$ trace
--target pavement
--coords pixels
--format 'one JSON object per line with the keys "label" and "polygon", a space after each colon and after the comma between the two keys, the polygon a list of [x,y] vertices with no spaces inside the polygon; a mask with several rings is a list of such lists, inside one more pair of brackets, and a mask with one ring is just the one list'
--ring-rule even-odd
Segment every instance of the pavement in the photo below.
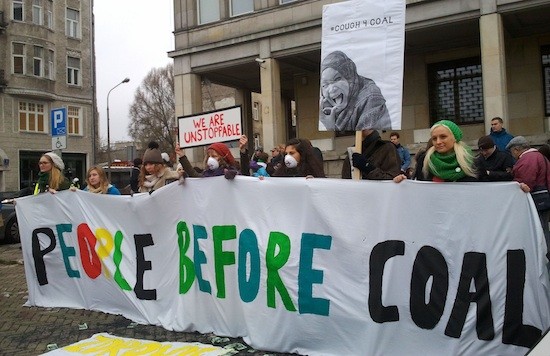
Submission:
{"label": "pavement", "polygon": [[160,342],[199,342],[226,348],[228,351],[227,355],[252,355],[256,356],[279,355],[293,355],[255,350],[248,345],[240,338],[230,338],[219,335],[169,331],[159,326],[136,324],[122,316],[87,310],[63,308],[24,307],[28,294],[24,270],[24,263],[20,244],[1,244],[0,249],[0,355],[39,355],[49,350],[66,346],[91,337],[98,333],[108,333],[120,337],[159,341]]}

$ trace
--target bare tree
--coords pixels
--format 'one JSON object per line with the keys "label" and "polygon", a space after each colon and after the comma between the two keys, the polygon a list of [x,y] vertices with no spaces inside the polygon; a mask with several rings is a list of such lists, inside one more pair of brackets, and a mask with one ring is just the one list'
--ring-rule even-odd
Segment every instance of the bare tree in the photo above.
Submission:
{"label": "bare tree", "polygon": [[136,90],[133,102],[130,107],[130,123],[128,127],[129,134],[135,141],[140,143],[140,147],[146,147],[149,141],[158,141],[161,151],[172,153],[175,149],[175,107],[174,94],[173,65],[169,63],[166,67],[160,68],[155,68],[150,71]]}

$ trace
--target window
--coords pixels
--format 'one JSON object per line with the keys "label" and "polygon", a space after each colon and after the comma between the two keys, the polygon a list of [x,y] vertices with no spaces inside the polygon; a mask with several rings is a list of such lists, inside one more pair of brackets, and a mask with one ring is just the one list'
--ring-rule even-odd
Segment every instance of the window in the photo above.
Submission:
{"label": "window", "polygon": [[219,0],[198,0],[198,12],[199,24],[204,24],[220,20],[220,7]]}
{"label": "window", "polygon": [[45,23],[47,28],[52,29],[53,27],[53,14],[51,10],[47,10],[46,13],[45,19]]}
{"label": "window", "polygon": [[543,46],[541,49],[541,56],[543,71],[543,86],[544,86],[543,90],[544,94],[545,116],[550,116],[550,45],[548,46]]}
{"label": "window", "polygon": [[67,57],[67,84],[76,85],[80,85],[80,58],[71,57]]}
{"label": "window", "polygon": [[45,76],[49,79],[52,80],[56,79],[55,78],[55,65],[54,67],[55,61],[55,55],[53,50],[48,50],[48,64],[45,70],[46,70]]}
{"label": "window", "polygon": [[253,120],[258,121],[260,120],[261,107],[259,102],[253,102],[252,114]]}
{"label": "window", "polygon": [[32,15],[32,20],[34,24],[38,25],[42,25],[43,23],[41,0],[33,0]]}
{"label": "window", "polygon": [[24,44],[20,43],[13,43],[13,51],[12,49],[13,57],[13,73],[16,74],[25,74],[25,48]]}
{"label": "window", "polygon": [[82,111],[80,107],[72,106],[68,106],[67,112],[68,126],[68,134],[78,135],[82,135],[81,128],[81,122],[82,124],[81,113]]}
{"label": "window", "polygon": [[254,11],[254,1],[252,0],[231,0],[231,16],[237,16],[242,14],[249,13]]}
{"label": "window", "polygon": [[31,102],[19,102],[19,127],[20,131],[41,132],[45,132],[45,108],[43,104],[39,104]]}
{"label": "window", "polygon": [[290,2],[294,2],[297,0],[280,0],[280,4],[282,5],[283,4],[292,3]]}
{"label": "window", "polygon": [[481,62],[479,57],[465,59],[439,63],[428,65],[430,114],[430,119],[432,124],[439,120],[444,119],[450,120],[458,124],[484,123],[482,73]]}
{"label": "window", "polygon": [[66,36],[75,38],[79,38],[79,11],[72,9],[67,8],[66,17]]}
{"label": "window", "polygon": [[43,76],[43,48],[38,46],[34,46],[33,68],[33,72],[34,76],[41,77]]}
{"label": "window", "polygon": [[24,9],[23,0],[13,0],[12,4],[13,10],[13,20],[19,21],[23,21],[24,19]]}

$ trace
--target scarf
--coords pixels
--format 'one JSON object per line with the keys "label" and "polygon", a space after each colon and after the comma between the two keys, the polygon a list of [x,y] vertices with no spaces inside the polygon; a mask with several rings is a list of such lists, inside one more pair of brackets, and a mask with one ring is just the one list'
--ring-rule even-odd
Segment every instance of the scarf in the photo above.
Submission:
{"label": "scarf", "polygon": [[143,182],[143,186],[149,190],[151,190],[159,180],[160,178],[159,176],[153,175],[146,175],[145,177],[145,181]]}
{"label": "scarf", "polygon": [[465,177],[466,175],[459,165],[454,151],[452,153],[442,154],[435,152],[431,155],[429,165],[430,171],[433,175],[442,179],[446,181],[456,181],[460,179]]}
{"label": "scarf", "polygon": [[100,186],[96,188],[92,187],[93,186],[88,186],[88,189],[87,187],[88,192],[95,193],[104,194],[103,190],[102,190],[101,186]]}
{"label": "scarf", "polygon": [[37,183],[40,188],[41,189],[46,187],[49,183],[49,176],[50,176],[48,172],[39,172],[38,175],[38,181]]}

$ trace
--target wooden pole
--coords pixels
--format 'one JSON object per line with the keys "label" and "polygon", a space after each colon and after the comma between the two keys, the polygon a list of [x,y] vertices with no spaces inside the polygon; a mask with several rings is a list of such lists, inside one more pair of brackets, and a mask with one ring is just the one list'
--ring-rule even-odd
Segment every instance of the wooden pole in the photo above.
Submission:
{"label": "wooden pole", "polygon": [[[355,140],[355,152],[360,153],[362,153],[362,131],[356,131]],[[361,171],[358,169],[354,168],[351,161],[351,156],[350,158],[350,165],[352,168],[352,179],[355,180],[360,180],[361,178]]]}

